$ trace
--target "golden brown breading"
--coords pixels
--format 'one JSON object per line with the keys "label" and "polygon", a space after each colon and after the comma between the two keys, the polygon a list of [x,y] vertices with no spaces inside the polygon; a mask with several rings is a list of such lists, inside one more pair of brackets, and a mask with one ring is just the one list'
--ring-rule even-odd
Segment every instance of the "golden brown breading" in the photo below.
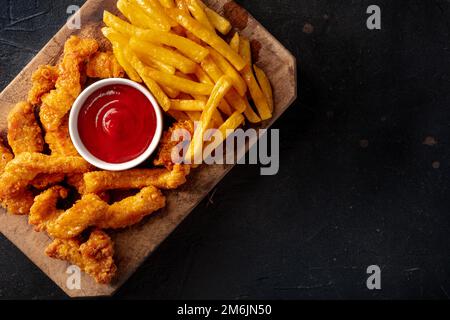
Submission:
{"label": "golden brown breading", "polygon": [[80,69],[85,61],[98,50],[98,44],[96,40],[92,39],[82,39],[76,36],[71,36],[66,42],[64,48],[64,52],[62,60],[58,66],[58,71],[59,75],[55,85],[56,90],[53,90],[42,98],[42,104],[39,115],[43,126],[47,132],[57,130],[60,126],[64,118],[70,109],[73,103],[81,91],[82,79]]}
{"label": "golden brown breading", "polygon": [[[0,198],[2,206],[7,209],[10,213],[18,215],[26,214],[29,212],[30,208],[33,203],[33,197],[32,193],[28,189],[24,189],[10,194],[6,197]],[[14,157],[10,150],[4,146],[2,140],[0,140],[0,173],[3,173],[6,166]]]}
{"label": "golden brown breading", "polygon": [[7,135],[8,141],[15,155],[24,152],[42,152],[44,147],[44,142],[41,129],[37,122],[34,112],[34,107],[29,103],[24,101],[18,103],[9,113],[7,118],[8,126],[8,131]]}
{"label": "golden brown breading", "polygon": [[98,196],[93,194],[84,195],[73,207],[59,214],[57,218],[46,223],[46,230],[51,237],[62,239],[68,239],[77,236],[82,232],[89,227],[98,227],[104,229],[115,229],[127,227],[137,223],[146,216],[165,206],[165,197],[159,190],[152,186],[141,189],[140,192],[133,196],[128,197],[111,205],[109,205]]}
{"label": "golden brown breading", "polygon": [[[174,164],[172,160],[172,152],[177,145],[181,142],[186,140],[186,138],[191,139],[194,132],[194,125],[192,121],[188,120],[186,121],[179,121],[177,122],[165,132],[161,140],[157,156],[154,160],[154,165],[159,166],[165,166],[167,169],[172,170]],[[179,139],[175,141],[172,141],[172,135],[178,130],[185,130],[185,132],[178,132]],[[184,133],[189,134],[189,137],[184,137]]]}
{"label": "golden brown breading", "polygon": [[67,197],[68,193],[67,189],[60,186],[55,186],[46,190],[34,198],[34,202],[30,209],[30,213],[28,223],[35,226],[35,231],[42,231],[46,229],[47,225],[50,221],[54,221],[64,210],[57,210],[57,202],[59,199],[63,199]]}
{"label": "golden brown breading", "polygon": [[105,190],[122,189],[140,189],[147,186],[154,186],[163,189],[175,189],[186,182],[186,177],[190,171],[190,167],[186,165],[179,165],[177,164],[170,170],[160,168],[156,169],[133,169],[125,171],[116,172],[108,171],[95,171],[84,174],[84,179],[86,192],[91,193],[98,193]]}
{"label": "golden brown breading", "polygon": [[122,78],[124,75],[124,69],[120,65],[112,52],[108,51],[109,52],[96,52],[89,60],[87,64],[86,71],[87,76],[93,78],[100,78],[104,79],[107,78]]}
{"label": "golden brown breading", "polygon": [[46,94],[51,90],[55,88],[56,81],[58,77],[58,68],[55,66],[45,65],[41,65],[32,75],[32,87],[28,94],[28,102],[33,105],[37,105],[41,103],[41,97]]}
{"label": "golden brown breading", "polygon": [[107,234],[100,230],[95,230],[91,232],[89,239],[84,244],[78,239],[70,239],[66,240],[58,239],[54,240],[46,249],[46,253],[49,257],[62,260],[67,261],[80,267],[80,269],[93,277],[99,284],[109,284],[115,275],[117,268],[113,259],[114,253],[113,242]]}
{"label": "golden brown breading", "polygon": [[44,174],[38,174],[30,183],[30,185],[39,190],[43,190],[53,185],[57,184],[61,182],[65,179],[65,174],[60,173],[48,174],[42,173]]}
{"label": "golden brown breading", "polygon": [[68,127],[68,116],[66,116],[62,123],[57,129],[47,132],[45,136],[45,141],[49,146],[52,155],[67,156],[78,156],[78,153],[76,149],[71,140]]}
{"label": "golden brown breading", "polygon": [[24,152],[17,156],[7,164],[3,173],[0,177],[0,196],[3,200],[11,194],[25,190],[31,181],[39,174],[44,173],[49,174],[64,173],[80,173],[87,172],[91,167],[82,157],[60,156],[50,156],[38,153],[30,153]]}

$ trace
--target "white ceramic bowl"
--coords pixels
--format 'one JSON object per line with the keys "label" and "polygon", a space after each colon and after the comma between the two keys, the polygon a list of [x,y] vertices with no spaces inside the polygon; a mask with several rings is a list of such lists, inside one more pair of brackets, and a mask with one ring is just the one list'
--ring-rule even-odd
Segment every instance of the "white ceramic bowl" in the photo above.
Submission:
{"label": "white ceramic bowl", "polygon": [[[159,105],[154,97],[146,88],[139,84],[128,79],[116,78],[110,78],[96,82],[85,89],[82,92],[75,101],[70,112],[69,121],[69,131],[71,139],[78,153],[87,161],[98,168],[111,171],[120,171],[132,168],[140,164],[150,157],[150,156],[156,149],[160,141],[163,129],[163,117]],[[96,157],[90,153],[83,143],[79,135],[78,128],[78,117],[80,111],[88,97],[100,88],[111,85],[117,85],[117,84],[129,86],[138,90],[145,95],[150,102],[154,109],[156,117],[156,130],[152,141],[146,151],[134,159],[123,163],[112,163],[106,162]]]}

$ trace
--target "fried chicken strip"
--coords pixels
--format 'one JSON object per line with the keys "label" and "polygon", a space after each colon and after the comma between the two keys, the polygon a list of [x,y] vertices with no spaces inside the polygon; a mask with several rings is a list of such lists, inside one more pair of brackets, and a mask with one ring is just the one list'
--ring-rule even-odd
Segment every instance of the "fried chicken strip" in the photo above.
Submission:
{"label": "fried chicken strip", "polygon": [[28,94],[28,102],[33,105],[37,105],[41,103],[41,97],[46,94],[51,90],[55,88],[55,86],[58,76],[58,68],[55,66],[45,65],[41,65],[32,75],[32,87]]}
{"label": "fried chicken strip", "polygon": [[55,186],[46,190],[34,198],[34,202],[30,209],[30,213],[28,221],[30,225],[34,225],[37,232],[46,230],[47,225],[50,221],[54,221],[64,210],[57,210],[57,201],[60,199],[65,199],[68,194],[68,190],[60,186]]}
{"label": "fried chicken strip", "polygon": [[29,103],[24,101],[18,103],[9,113],[7,118],[8,128],[7,139],[15,155],[24,152],[42,152],[44,147],[44,142],[41,129],[37,122],[34,112],[34,107]]}
{"label": "fried chicken strip", "polygon": [[106,52],[95,52],[89,60],[87,64],[86,71],[87,76],[93,78],[103,78],[101,79],[110,78],[124,77],[124,69],[120,65],[114,55],[110,50]]}
{"label": "fried chicken strip", "polygon": [[[25,189],[10,194],[4,198],[0,198],[1,204],[3,207],[7,209],[10,213],[18,215],[27,214],[29,211],[33,202],[33,196],[30,190]],[[3,173],[8,163],[13,159],[13,155],[9,149],[5,147],[2,140],[0,140],[0,173]]]}
{"label": "fried chicken strip", "polygon": [[56,219],[46,222],[46,230],[51,237],[62,239],[68,239],[77,236],[82,232],[89,227],[98,227],[104,229],[115,229],[127,227],[137,223],[146,216],[165,206],[165,198],[159,190],[151,186],[142,189],[138,194],[131,196],[113,204],[109,205],[98,196],[93,194],[84,195],[74,206],[58,216]]}
{"label": "fried chicken strip", "polygon": [[30,182],[40,173],[51,174],[55,174],[59,173],[63,174],[70,173],[83,173],[89,171],[91,167],[83,158],[70,156],[50,156],[38,153],[32,153],[24,152],[17,156],[7,164],[3,173],[0,177],[0,198],[5,199],[12,194],[26,189]]}
{"label": "fried chicken strip", "polygon": [[54,240],[47,248],[45,252],[49,257],[61,260],[67,261],[80,267],[80,269],[94,278],[97,283],[104,284],[110,283],[116,273],[117,269],[113,259],[114,253],[113,243],[110,237],[104,232],[100,230],[95,230],[91,232],[89,239],[84,244],[78,239],[66,239],[68,240],[58,239]]}
{"label": "fried chicken strip", "polygon": [[148,186],[154,186],[163,189],[175,189],[177,188],[186,182],[186,176],[189,174],[190,170],[189,166],[176,164],[172,170],[162,169],[133,169],[125,171],[116,172],[108,171],[96,171],[85,173],[84,176],[85,190],[89,193],[98,193],[105,190],[120,189],[139,189]]}
{"label": "fried chicken strip", "polygon": [[98,50],[98,44],[96,40],[92,39],[82,39],[76,36],[71,36],[66,42],[64,46],[64,52],[62,60],[58,67],[59,76],[55,84],[55,90],[53,90],[42,98],[42,105],[40,111],[40,119],[46,131],[52,131],[58,129],[67,113],[70,109],[74,101],[81,91],[82,79],[80,68],[85,61]]}
{"label": "fried chicken strip", "polygon": [[76,149],[71,140],[68,127],[68,116],[65,116],[61,125],[56,129],[52,131],[48,131],[45,136],[45,141],[49,146],[52,155],[67,156],[78,156],[78,153]]}
{"label": "fried chicken strip", "polygon": [[[161,140],[157,156],[154,160],[154,165],[159,166],[165,166],[168,170],[172,170],[174,164],[172,160],[172,152],[177,145],[181,142],[186,140],[186,139],[190,140],[194,132],[194,126],[193,122],[189,120],[175,122],[166,132],[165,132]],[[179,137],[178,140],[172,141],[175,137],[174,132]]]}

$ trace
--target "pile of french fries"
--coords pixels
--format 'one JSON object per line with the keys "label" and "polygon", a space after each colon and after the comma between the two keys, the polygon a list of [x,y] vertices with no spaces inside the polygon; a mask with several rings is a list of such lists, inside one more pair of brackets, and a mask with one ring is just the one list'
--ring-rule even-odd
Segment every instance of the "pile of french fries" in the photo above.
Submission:
{"label": "pile of french fries", "polygon": [[[164,111],[177,120],[201,121],[201,125],[196,128],[188,153],[192,156],[200,152],[204,132],[210,128],[216,128],[223,133],[223,139],[227,138],[226,133],[239,127],[246,121],[256,123],[272,118],[273,106],[273,97],[270,83],[264,71],[252,64],[250,41],[236,32],[228,44],[223,38],[231,32],[232,27],[229,21],[208,7],[200,0],[118,0],[117,7],[127,21],[107,11],[104,12],[103,20],[106,25],[102,30],[103,35],[111,42],[115,56],[131,80],[144,83],[153,94]],[[255,110],[249,102],[249,98],[254,102]]]}

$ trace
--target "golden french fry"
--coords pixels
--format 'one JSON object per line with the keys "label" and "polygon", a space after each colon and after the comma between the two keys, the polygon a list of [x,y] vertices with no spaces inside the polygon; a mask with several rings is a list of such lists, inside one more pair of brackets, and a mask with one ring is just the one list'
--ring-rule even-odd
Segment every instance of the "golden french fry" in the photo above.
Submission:
{"label": "golden french fry", "polygon": [[200,7],[199,1],[195,0],[184,0],[190,12],[194,18],[204,26],[209,29],[209,30],[214,31],[214,27],[210,22],[205,12],[201,6]]}
{"label": "golden french fry", "polygon": [[163,28],[169,30],[173,27],[177,25],[171,18],[167,16],[164,10],[159,1],[155,0],[135,0],[137,5],[148,15],[161,25],[165,27]]}
{"label": "golden french fry", "polygon": [[175,5],[173,0],[159,0],[160,4],[165,8],[175,8]]}
{"label": "golden french fry", "polygon": [[166,64],[160,61],[153,59],[152,60],[149,56],[137,53],[139,59],[147,65],[161,71],[171,74],[175,74],[176,70],[175,67]]}
{"label": "golden french fry", "polygon": [[196,62],[200,63],[209,53],[207,49],[203,47],[191,40],[184,37],[179,36],[175,34],[166,32],[160,32],[152,30],[148,30],[136,29],[134,33],[135,37],[142,40],[158,44],[162,44],[173,47],[177,49],[187,57],[191,59]]}
{"label": "golden french fry", "polygon": [[138,74],[125,58],[122,50],[128,42],[127,38],[113,29],[108,27],[101,28],[103,34],[112,44],[113,49],[113,53],[119,63],[123,68],[130,79],[137,82],[142,82],[142,80]]}
{"label": "golden french fry", "polygon": [[168,110],[167,113],[173,118],[178,121],[192,120],[191,119],[185,112],[184,112],[176,110]]}
{"label": "golden french fry", "polygon": [[187,158],[193,160],[196,164],[202,157],[203,138],[205,131],[210,128],[212,116],[213,116],[214,110],[216,110],[220,102],[224,97],[226,93],[230,90],[231,86],[231,80],[228,76],[224,75],[217,82],[212,91],[208,101],[203,111],[200,119],[200,123],[195,131],[187,152]]}
{"label": "golden french fry", "polygon": [[147,68],[132,51],[130,48],[126,47],[124,50],[124,55],[127,60],[131,65],[138,73],[148,88],[152,93],[164,111],[170,110],[170,100],[161,88],[151,77],[147,76],[146,71]]}
{"label": "golden french fry", "polygon": [[[174,99],[178,97],[180,95],[180,91],[163,85],[160,85],[161,88],[166,94],[169,98]],[[172,100],[171,102],[171,108],[172,106]]]}
{"label": "golden french fry", "polygon": [[232,50],[228,44],[214,32],[205,27],[200,23],[182,11],[178,9],[169,9],[168,14],[181,25],[185,28],[203,41],[207,43],[221,54],[239,71],[240,71],[244,68],[246,64],[242,57]]}
{"label": "golden french fry", "polygon": [[241,37],[240,42],[240,53],[243,58],[247,64],[241,73],[249,89],[250,94],[254,102],[259,114],[260,118],[264,120],[271,118],[272,116],[267,98],[266,97],[259,86],[258,82],[257,82],[252,70],[250,42],[245,38]]}
{"label": "golden french fry", "polygon": [[265,72],[261,69],[255,65],[254,66],[254,70],[259,84],[263,92],[266,97],[269,104],[269,108],[272,113],[273,111],[274,105],[272,88],[269,80]]}
{"label": "golden french fry", "polygon": [[134,25],[138,27],[144,28],[148,28],[156,30],[165,31],[170,31],[170,25],[161,24],[145,13],[138,5],[134,3],[130,0],[118,0],[117,7],[122,14]]}
{"label": "golden french fry", "polygon": [[197,65],[193,61],[178,53],[174,51],[152,43],[140,40],[134,37],[132,37],[129,42],[130,47],[141,54],[147,55],[155,60],[157,60],[174,67],[185,73],[191,73],[195,72]]}
{"label": "golden french fry", "polygon": [[203,111],[204,108],[206,104],[205,101],[195,100],[171,100],[171,109],[173,110],[186,111]]}
{"label": "golden french fry", "polygon": [[103,21],[107,26],[112,28],[118,32],[125,34],[130,37],[133,36],[134,32],[137,27],[123,20],[109,12],[105,10],[103,16]]}
{"label": "golden french fry", "polygon": [[[242,96],[240,96],[234,88],[230,89],[225,98],[228,103],[237,111],[243,113],[247,106]],[[206,57],[203,62],[202,60],[201,66],[206,73],[216,82],[223,76],[223,72],[220,69],[210,57]],[[195,71],[198,73],[198,70]]]}
{"label": "golden french fry", "polygon": [[191,121],[199,121],[201,116],[201,112],[195,111],[189,111],[185,112],[188,117],[189,117]]}
{"label": "golden french fry", "polygon": [[244,112],[244,114],[247,119],[250,123],[258,123],[262,121],[260,117],[258,116],[252,108],[246,97],[245,98],[245,99],[247,106]]}
{"label": "golden french fry", "polygon": [[209,144],[208,145],[208,149],[213,151],[214,150],[224,141],[228,138],[232,131],[238,128],[244,121],[245,120],[243,115],[236,111],[218,128],[218,129],[220,133],[220,137],[216,139],[216,138]]}
{"label": "golden french fry", "polygon": [[237,32],[236,31],[230,42],[230,46],[234,51],[238,53],[239,51],[239,41],[240,43],[239,33]]}
{"label": "golden french fry", "polygon": [[244,96],[247,90],[247,86],[245,82],[240,75],[228,61],[220,55],[217,51],[212,48],[209,48],[211,57],[216,64],[222,71],[225,74],[231,78],[233,83],[233,86],[239,94],[239,95]]}
{"label": "golden french fry", "polygon": [[206,7],[204,10],[208,18],[211,23],[215,28],[217,30],[222,34],[225,35],[229,33],[231,31],[232,27],[231,23],[225,18],[213,10],[210,9]]}

